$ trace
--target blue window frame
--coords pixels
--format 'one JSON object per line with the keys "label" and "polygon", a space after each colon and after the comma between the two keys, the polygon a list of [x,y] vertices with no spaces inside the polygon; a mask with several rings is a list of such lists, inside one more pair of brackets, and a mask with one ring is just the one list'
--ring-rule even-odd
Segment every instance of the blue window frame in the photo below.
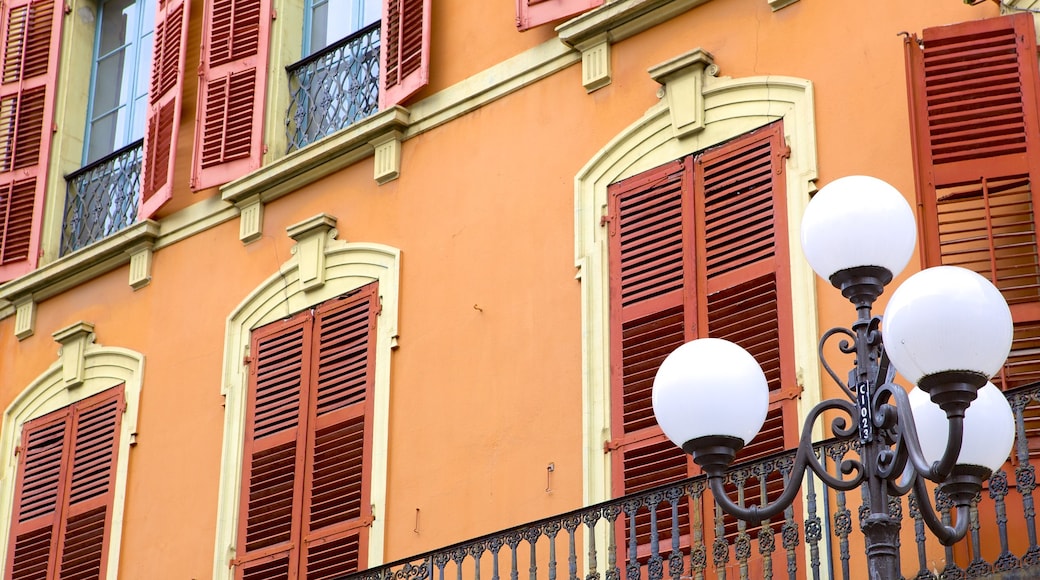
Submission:
{"label": "blue window frame", "polygon": [[143,137],[151,63],[156,0],[102,0],[98,10],[88,109],[88,120],[85,134],[84,165],[88,164]]}

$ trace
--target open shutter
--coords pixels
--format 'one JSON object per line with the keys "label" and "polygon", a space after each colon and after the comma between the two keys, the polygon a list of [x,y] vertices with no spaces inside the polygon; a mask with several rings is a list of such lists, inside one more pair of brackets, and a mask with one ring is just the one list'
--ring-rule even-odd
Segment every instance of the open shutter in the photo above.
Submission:
{"label": "open shutter", "polygon": [[315,313],[315,347],[312,354],[313,384],[310,408],[304,508],[303,553],[300,577],[323,578],[352,573],[367,566],[368,527],[372,520],[370,493],[372,411],[373,403],[371,392],[373,381],[377,294],[377,285],[373,283],[350,295],[321,305]]}
{"label": "open shutter", "polygon": [[254,331],[250,347],[254,358],[250,368],[243,470],[237,546],[236,578],[289,578],[297,558],[304,462],[305,426],[301,410],[307,407],[307,385],[309,381],[309,368],[306,363],[311,341],[311,321],[309,311]]}
{"label": "open shutter", "polygon": [[553,21],[568,17],[601,5],[603,4],[603,0],[517,0],[517,28],[521,31]]}
{"label": "open shutter", "polygon": [[107,566],[107,552],[112,521],[112,504],[114,497],[118,440],[123,409],[123,388],[111,389],[75,405],[71,435],[71,473],[66,482],[66,505],[63,515],[63,527],[58,547],[60,555],[61,578],[65,580],[105,578]]}
{"label": "open shutter", "polygon": [[24,424],[19,459],[12,524],[5,577],[17,580],[54,577],[56,569],[56,557],[61,515],[64,472],[67,461],[65,457],[70,424],[71,408]]}
{"label": "open shutter", "polygon": [[379,109],[401,103],[429,82],[430,36],[430,22],[431,0],[384,0],[380,47],[380,80]]}
{"label": "open shutter", "polygon": [[[651,170],[608,187],[608,232],[610,315],[612,494],[616,497],[686,478],[691,474],[692,464],[685,453],[666,438],[655,420],[651,400],[653,377],[667,354],[696,336],[692,254],[692,159],[686,158]],[[670,507],[662,503],[657,516],[662,546],[670,546],[672,520]],[[637,544],[645,551],[649,546],[650,518],[648,513],[641,513],[636,522]],[[689,511],[682,508],[678,525],[682,533],[688,533]],[[619,537],[628,538],[627,521],[619,524]]]}
{"label": "open shutter", "polygon": [[260,167],[263,153],[262,139],[272,0],[211,0],[211,8],[205,15],[201,61],[199,95],[192,178],[192,188],[196,190],[221,185]]}
{"label": "open shutter", "polygon": [[147,113],[143,157],[141,199],[137,218],[144,219],[152,216],[158,208],[172,197],[173,176],[181,112],[187,41],[189,3],[182,0],[161,0],[156,15],[153,56],[149,92],[149,105]]}
{"label": "open shutter", "polygon": [[13,0],[3,5],[0,23],[4,36],[0,51],[3,61],[0,77],[0,282],[12,279],[35,268],[39,256],[46,173],[50,151],[59,43],[63,11],[54,0]]}
{"label": "open shutter", "polygon": [[1015,338],[1007,365],[995,382],[1007,388],[1040,380],[1040,364],[1033,353],[1040,342],[1040,255],[1037,243],[1037,208],[1040,179],[1040,128],[1037,48],[1032,15],[1020,14],[923,30],[922,38],[912,37],[906,40],[907,73],[918,202],[923,209],[920,224],[925,266],[944,264],[970,268],[991,280],[1002,292],[1009,303],[1015,324]]}

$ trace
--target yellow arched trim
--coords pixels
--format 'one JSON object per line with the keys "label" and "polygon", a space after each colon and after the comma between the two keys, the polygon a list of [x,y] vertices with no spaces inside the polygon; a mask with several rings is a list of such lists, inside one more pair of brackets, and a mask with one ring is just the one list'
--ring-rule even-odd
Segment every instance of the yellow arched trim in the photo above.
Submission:
{"label": "yellow arched trim", "polygon": [[298,251],[273,275],[252,292],[229,316],[225,343],[222,390],[225,397],[225,416],[213,575],[214,580],[233,578],[233,571],[228,564],[235,554],[242,468],[247,387],[247,375],[243,360],[249,345],[252,330],[358,288],[373,281],[378,281],[381,310],[377,322],[376,353],[374,384],[373,450],[371,494],[375,519],[370,528],[368,562],[371,567],[382,562],[384,544],[390,384],[390,352],[396,347],[400,253],[398,249],[378,244],[350,243],[329,239],[324,250],[324,283],[306,290],[300,279],[299,267],[301,259],[308,259]]}
{"label": "yellow arched trim", "polygon": [[108,347],[87,343],[83,351],[83,383],[74,387],[66,387],[63,377],[64,361],[60,358],[30,384],[6,409],[0,435],[0,481],[0,513],[6,514],[0,526],[0,570],[5,569],[17,470],[17,459],[14,451],[20,444],[22,426],[25,422],[63,408],[123,383],[126,408],[121,423],[116,461],[116,478],[112,508],[112,524],[108,551],[107,578],[113,580],[117,578],[130,448],[136,435],[144,358],[141,354],[127,349]]}
{"label": "yellow arched trim", "polygon": [[[783,119],[786,144],[792,149],[787,162],[787,199],[794,325],[797,378],[803,389],[798,412],[802,417],[820,399],[819,368],[816,353],[817,322],[815,288],[812,270],[801,256],[799,239],[800,219],[814,186],[817,173],[812,85],[809,81],[787,77],[766,76],[737,79],[705,77],[702,92],[703,111],[685,111],[680,115],[673,115],[665,98],[598,152],[575,177],[576,261],[582,285],[583,387],[583,461],[586,475],[583,492],[586,505],[610,499],[611,465],[609,454],[604,453],[604,443],[610,440],[609,314],[608,264],[606,229],[600,224],[607,207],[607,185],[717,144],[776,120]],[[672,118],[686,118],[703,114],[704,128],[680,138],[672,124]],[[698,99],[674,99],[684,107],[699,107]],[[704,74],[693,69],[689,74]]]}

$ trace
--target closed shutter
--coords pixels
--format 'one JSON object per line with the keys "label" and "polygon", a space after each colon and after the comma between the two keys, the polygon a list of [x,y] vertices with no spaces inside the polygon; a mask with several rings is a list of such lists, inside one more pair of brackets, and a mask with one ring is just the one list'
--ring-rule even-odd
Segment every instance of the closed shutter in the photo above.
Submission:
{"label": "closed shutter", "polygon": [[517,0],[517,28],[522,31],[536,26],[571,16],[603,4],[603,0]]}
{"label": "closed shutter", "polygon": [[[793,366],[793,320],[788,263],[784,158],[786,154],[781,124],[776,123],[699,155],[697,159],[696,188],[697,228],[705,233],[697,248],[698,275],[703,291],[699,304],[707,335],[736,343],[752,354],[765,373],[770,393],[770,407],[765,423],[757,436],[738,453],[736,462],[752,461],[794,447],[797,437],[797,414],[796,397],[799,392]],[[783,491],[782,475],[776,470],[767,481],[767,497],[772,501]],[[759,481],[753,480],[748,504],[760,504]],[[726,535],[734,535],[737,529],[736,519],[727,516],[724,520]]]}
{"label": "closed shutter", "polygon": [[1007,365],[994,382],[1008,388],[1040,380],[1040,365],[1034,356],[1040,340],[1040,262],[1037,241],[1037,185],[1040,181],[1040,128],[1037,48],[1032,15],[1021,14],[923,30],[922,38],[912,37],[906,40],[907,72],[918,201],[922,209],[921,236],[926,266],[955,265],[974,270],[993,282],[1002,292],[1010,305],[1015,325],[1014,341]]}
{"label": "closed shutter", "polygon": [[[613,496],[617,497],[686,478],[690,475],[692,464],[685,453],[665,437],[654,417],[651,400],[653,379],[661,363],[670,352],[696,336],[693,267],[692,159],[687,157],[609,186],[608,233],[610,304],[611,391]],[[658,528],[662,538],[672,538],[671,509],[663,504],[658,511]],[[638,545],[649,545],[650,522],[649,514],[642,514],[636,521]],[[679,533],[688,533],[689,511],[684,509],[680,511]],[[622,527],[623,539],[629,533]],[[662,546],[671,546],[670,542],[662,541]]]}
{"label": "closed shutter", "polygon": [[327,303],[317,309],[315,324],[317,347],[313,351],[311,364],[314,374],[314,397],[310,406],[310,422],[304,505],[304,551],[301,575],[307,578],[328,578],[364,569],[367,559],[367,533],[363,533],[372,521],[370,494],[372,403],[371,389],[373,378],[377,294],[375,284],[354,295]]}
{"label": "closed shutter", "polygon": [[367,527],[372,521],[370,494],[372,378],[377,295],[377,286],[373,283],[349,295],[253,332],[251,364],[238,541],[237,578],[330,578],[356,571],[367,564]]}
{"label": "closed shutter", "polygon": [[161,0],[156,14],[152,68],[150,81],[143,156],[141,201],[138,213],[139,220],[151,217],[159,207],[172,197],[173,176],[180,121],[187,41],[189,3],[182,0]]}
{"label": "closed shutter", "polygon": [[46,172],[50,150],[60,34],[63,10],[54,0],[14,0],[3,5],[0,24],[4,36],[0,54],[3,60],[0,81],[0,282],[12,279],[35,268],[39,255]]}
{"label": "closed shutter", "polygon": [[431,0],[383,0],[383,16],[380,46],[380,80],[379,109],[402,103],[429,82],[430,38],[430,22]]}
{"label": "closed shutter", "polygon": [[302,494],[302,479],[306,426],[301,424],[301,409],[307,409],[309,368],[305,363],[311,340],[311,321],[308,311],[287,320],[254,331],[251,344],[254,361],[250,368],[239,523],[236,578],[289,578],[289,571],[298,557],[299,517]]}
{"label": "closed shutter", "polygon": [[116,387],[26,424],[23,429],[22,448],[16,485],[14,519],[12,523],[7,576],[16,580],[59,577],[70,580],[102,578],[107,574],[107,555],[112,519],[118,438],[124,405],[122,387]]}
{"label": "closed shutter", "polygon": [[192,179],[192,188],[197,190],[224,184],[260,167],[263,153],[262,139],[271,13],[271,0],[212,0],[210,10],[205,16],[200,73],[199,95]]}

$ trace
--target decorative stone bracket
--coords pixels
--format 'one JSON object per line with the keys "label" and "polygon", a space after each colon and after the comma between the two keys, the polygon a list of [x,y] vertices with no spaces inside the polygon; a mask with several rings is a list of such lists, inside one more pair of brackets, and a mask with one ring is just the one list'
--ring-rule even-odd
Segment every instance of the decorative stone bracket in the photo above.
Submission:
{"label": "decorative stone bracket", "polygon": [[66,388],[71,389],[82,385],[85,379],[85,355],[87,346],[95,341],[94,324],[80,321],[58,331],[51,336],[61,345],[59,356],[62,366],[62,383]]}
{"label": "decorative stone bracket", "polygon": [[607,33],[603,33],[576,46],[582,53],[582,80],[584,88],[590,93],[609,84],[612,79],[610,61],[610,44]]}
{"label": "decorative stone bracket", "polygon": [[335,227],[337,218],[328,214],[323,213],[287,228],[288,235],[298,243],[292,249],[298,261],[298,269],[301,287],[305,291],[319,288],[325,284],[325,252],[329,240],[335,238],[337,234]]}
{"label": "decorative stone bracket", "polygon": [[692,135],[704,129],[705,123],[705,109],[703,91],[706,77],[714,77],[718,75],[719,70],[711,54],[698,48],[670,60],[650,68],[648,72],[653,79],[663,85],[658,95],[667,98],[675,137],[680,138]]}

